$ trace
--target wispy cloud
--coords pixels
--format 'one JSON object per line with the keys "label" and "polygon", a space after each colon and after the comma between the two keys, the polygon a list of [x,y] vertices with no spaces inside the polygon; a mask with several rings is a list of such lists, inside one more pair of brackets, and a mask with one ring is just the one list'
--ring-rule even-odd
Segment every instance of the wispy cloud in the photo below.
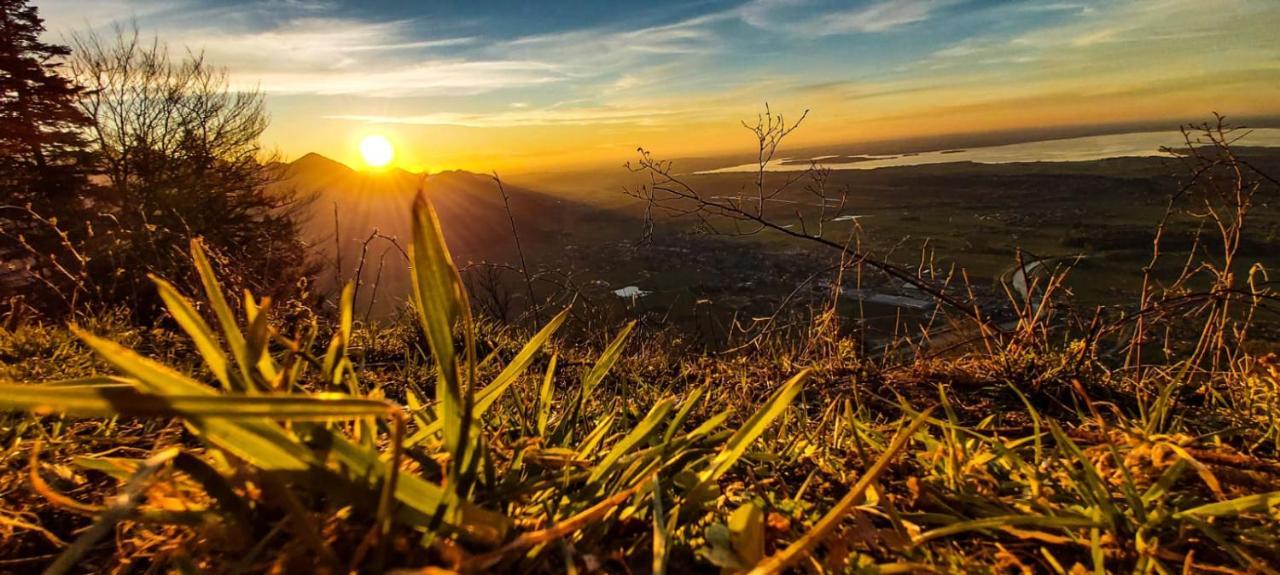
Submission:
{"label": "wispy cloud", "polygon": [[788,81],[772,80],[758,80],[701,92],[683,92],[644,96],[610,98],[603,105],[595,98],[572,99],[541,105],[520,101],[508,103],[503,108],[487,107],[478,111],[443,111],[420,114],[408,113],[343,113],[328,115],[325,119],[396,125],[490,128],[548,126],[608,126],[659,127],[712,121],[733,127],[743,113],[753,113],[760,102],[756,98],[763,93],[778,93],[792,84]]}
{"label": "wispy cloud", "polygon": [[[356,94],[375,97],[402,97],[432,95],[472,95],[505,88],[518,88],[553,82],[565,77],[553,63],[528,59],[442,55],[440,50],[463,48],[479,40],[470,36],[424,37],[415,22],[407,20],[373,21],[331,16],[333,3],[313,0],[273,0],[248,7],[212,7],[187,4],[185,0],[130,2],[111,0],[96,6],[91,25],[76,21],[61,0],[54,0],[49,22],[64,33],[112,33],[107,24],[141,20],[143,29],[191,50],[203,51],[209,61],[229,69],[234,86],[257,87],[272,94]],[[274,21],[245,17],[246,14],[273,15]]]}
{"label": "wispy cloud", "polygon": [[339,15],[333,0],[274,0],[230,6],[201,4],[191,0],[104,0],[91,9],[90,20],[76,20],[71,0],[51,0],[51,27],[63,32],[81,32],[91,29],[110,34],[106,23],[140,20],[142,29],[191,49],[204,52],[209,61],[228,68],[236,85],[257,86],[270,93],[396,97],[443,95],[462,96],[562,82],[573,87],[596,83],[601,93],[618,93],[636,88],[666,62],[718,52],[724,45],[711,26],[734,17],[726,12],[699,16],[667,24],[633,27],[618,24],[497,40],[474,35],[433,36],[425,30],[471,30],[480,33],[484,28],[414,20],[378,20]]}
{"label": "wispy cloud", "polygon": [[886,1],[858,10],[844,11],[831,14],[818,26],[818,34],[831,34],[865,32],[883,32],[911,24],[927,20],[936,8],[945,2],[922,0],[913,1]]}
{"label": "wispy cloud", "polygon": [[399,64],[406,60],[419,57],[433,49],[464,45],[476,41],[470,37],[454,37],[419,39],[407,34],[411,26],[407,21],[369,22],[335,18],[302,18],[288,21],[277,27],[256,31],[199,28],[187,31],[183,39],[190,47],[203,50],[215,61],[244,73],[286,70],[309,72],[328,69],[335,70],[362,65],[371,65],[375,68]]}
{"label": "wispy cloud", "polygon": [[639,67],[650,67],[677,59],[688,60],[694,56],[714,54],[724,49],[725,41],[713,28],[714,24],[730,18],[728,13],[716,13],[668,24],[638,28],[613,27],[591,28],[551,34],[527,36],[494,45],[490,53],[520,54],[542,60],[556,62],[580,77],[601,76],[627,73]]}
{"label": "wispy cloud", "polygon": [[535,61],[457,61],[437,60],[379,70],[371,70],[358,66],[345,66],[339,70],[311,71],[264,71],[252,76],[264,92],[280,94],[357,95],[372,97],[467,96],[503,89],[526,87],[554,82],[565,77],[552,65]]}
{"label": "wispy cloud", "polygon": [[181,0],[100,0],[89,2],[78,0],[42,0],[37,6],[40,16],[45,19],[48,28],[58,34],[101,26],[112,23],[122,23],[133,19],[152,18],[159,16],[181,12],[191,6]]}
{"label": "wispy cloud", "polygon": [[1227,0],[1211,3],[1194,0],[1149,0],[1139,3],[1102,3],[1081,12],[1079,17],[1064,22],[1032,29],[1013,38],[1009,44],[1056,49],[1068,46],[1083,48],[1118,42],[1144,42],[1201,38],[1214,35],[1234,34],[1250,26],[1250,16],[1274,17],[1275,11],[1250,0]]}
{"label": "wispy cloud", "polygon": [[[1017,31],[965,39],[935,51],[922,65],[932,70],[986,66],[1007,66],[1006,72],[1017,70],[1019,65],[1036,62],[1053,62],[1053,66],[1042,71],[1054,71],[1058,80],[1111,81],[1114,77],[1099,74],[1110,69],[1125,77],[1138,71],[1147,76],[1162,69],[1176,75],[1178,68],[1215,55],[1219,66],[1230,68],[1249,61],[1225,57],[1225,50],[1239,51],[1250,42],[1211,41],[1214,37],[1224,40],[1231,34],[1243,39],[1260,31],[1261,21],[1250,22],[1251,16],[1275,19],[1276,13],[1248,0],[1225,0],[1219,3],[1206,3],[1195,0],[1149,0],[1141,3],[1031,3],[1020,7],[1019,12],[1037,14],[1052,12],[1060,16],[1043,23],[1034,15]],[[1255,50],[1280,55],[1276,45],[1263,42],[1256,44]]]}
{"label": "wispy cloud", "polygon": [[1038,12],[1069,12],[1086,13],[1092,11],[1093,8],[1088,4],[1081,2],[1051,2],[1029,2],[1016,7],[1017,11],[1037,13]]}
{"label": "wispy cloud", "polygon": [[642,108],[596,107],[594,108],[558,109],[553,108],[539,109],[518,108],[508,111],[477,113],[451,113],[447,112],[416,115],[332,115],[325,118],[368,123],[431,126],[456,126],[480,128],[493,128],[570,125],[651,125],[664,123],[674,117],[691,115],[692,111],[656,107]]}
{"label": "wispy cloud", "polygon": [[822,36],[841,34],[870,33],[882,33],[930,19],[936,10],[954,2],[946,0],[879,0],[852,8],[834,8],[824,7],[808,0],[754,0],[740,8],[741,19],[749,24],[761,29]]}

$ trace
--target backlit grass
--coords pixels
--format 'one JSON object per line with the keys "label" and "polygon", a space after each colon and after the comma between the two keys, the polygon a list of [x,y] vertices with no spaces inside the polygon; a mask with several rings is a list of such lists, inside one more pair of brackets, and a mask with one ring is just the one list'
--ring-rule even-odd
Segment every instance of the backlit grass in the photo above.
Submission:
{"label": "backlit grass", "polygon": [[1108,365],[1084,341],[1001,345],[938,359],[887,361],[862,356],[827,333],[720,356],[685,356],[669,334],[626,325],[596,347],[557,337],[568,310],[528,334],[475,321],[429,203],[415,205],[413,322],[374,328],[355,324],[348,288],[335,321],[278,325],[269,301],[223,292],[199,243],[191,245],[204,293],[181,294],[159,277],[154,282],[180,332],[139,332],[105,319],[66,329],[26,325],[0,335],[1,403],[0,570],[64,572],[308,572],[313,571],[714,572],[1273,572],[1280,561],[1280,378],[1273,358],[1238,355],[1230,369],[1193,378],[1176,359],[1141,376]]}

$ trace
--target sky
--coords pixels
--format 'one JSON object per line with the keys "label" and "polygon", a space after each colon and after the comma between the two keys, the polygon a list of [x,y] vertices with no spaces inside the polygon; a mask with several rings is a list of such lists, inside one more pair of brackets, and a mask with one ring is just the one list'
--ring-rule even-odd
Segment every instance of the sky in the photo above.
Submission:
{"label": "sky", "polygon": [[1215,110],[1231,117],[1280,117],[1280,2],[1273,0],[859,0],[718,0],[623,2],[485,0],[404,2],[376,0],[35,0],[54,41],[92,29],[108,34],[114,25],[133,25],[175,48],[203,51],[210,62],[226,67],[235,86],[264,90],[272,120],[264,144],[292,159],[312,151],[359,167],[358,142],[370,134],[384,135],[396,145],[398,166],[413,170],[533,171],[625,163],[640,145],[663,157],[704,156],[750,151],[756,145],[740,121],[753,120],[765,105],[793,120],[809,109],[804,125],[791,138],[798,147],[958,134],[1142,122],[1178,124],[1208,119]]}

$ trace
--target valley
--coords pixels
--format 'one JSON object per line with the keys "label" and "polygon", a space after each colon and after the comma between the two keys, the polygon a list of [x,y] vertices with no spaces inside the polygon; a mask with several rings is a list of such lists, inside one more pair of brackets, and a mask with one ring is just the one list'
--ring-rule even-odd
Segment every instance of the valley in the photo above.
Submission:
{"label": "valley", "polygon": [[[402,306],[410,285],[402,247],[410,236],[405,215],[419,186],[435,202],[456,261],[470,280],[479,302],[496,315],[507,317],[528,307],[511,226],[513,218],[539,300],[582,301],[612,320],[640,317],[690,326],[703,341],[721,340],[733,324],[771,317],[782,308],[800,312],[827,300],[839,252],[813,241],[772,230],[745,236],[707,232],[706,223],[687,217],[654,217],[652,233],[645,235],[645,202],[623,192],[644,184],[643,176],[620,169],[575,177],[576,188],[543,178],[514,176],[503,184],[510,201],[511,219],[493,177],[461,171],[422,175],[402,171],[360,172],[313,154],[289,165],[289,184],[316,196],[306,235],[332,267],[318,281],[324,291],[361,275],[356,308],[372,319],[390,317]],[[962,162],[823,172],[824,200],[815,200],[811,181],[785,172],[765,172],[765,186],[789,185],[767,204],[766,215],[787,229],[816,235],[816,222],[823,220],[821,237],[843,245],[854,232],[864,251],[918,274],[942,279],[950,275],[955,290],[965,275],[975,292],[995,310],[1010,305],[1004,286],[1021,252],[1024,262],[1043,260],[1045,270],[1071,266],[1065,294],[1078,310],[1120,303],[1137,289],[1150,256],[1155,229],[1185,170],[1176,157],[1150,156],[1063,162],[974,163]],[[932,317],[933,302],[908,285],[869,271],[859,278],[847,278],[841,309],[870,334],[886,334]],[[755,173],[699,171],[678,176],[702,195],[720,198],[754,195]],[[1274,269],[1280,258],[1270,247],[1280,235],[1280,220],[1272,210],[1258,210],[1251,224],[1257,232],[1241,247],[1241,255]],[[1194,246],[1198,221],[1184,213],[1172,219],[1162,243],[1166,251],[1182,253]],[[1280,171],[1280,149],[1241,148],[1242,156],[1266,170]],[[1183,261],[1167,258],[1157,263],[1156,278],[1175,276]],[[632,287],[642,295],[615,294]]]}

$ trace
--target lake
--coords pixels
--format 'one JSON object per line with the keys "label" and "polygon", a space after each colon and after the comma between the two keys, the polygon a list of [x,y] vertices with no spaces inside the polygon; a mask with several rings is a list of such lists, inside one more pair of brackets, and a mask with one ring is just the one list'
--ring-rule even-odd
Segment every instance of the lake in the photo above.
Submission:
{"label": "lake", "polygon": [[[1178,148],[1184,145],[1182,133],[1174,131],[1156,131],[1058,139],[963,149],[944,149],[911,154],[889,155],[828,156],[777,158],[765,168],[769,171],[799,171],[808,169],[811,161],[833,170],[861,170],[892,167],[961,162],[992,164],[1031,162],[1064,162],[1087,161],[1121,157],[1143,157],[1168,156],[1160,147],[1167,146]],[[1280,147],[1280,128],[1254,129],[1235,146]],[[753,163],[697,172],[702,174],[742,172],[752,172],[759,168]]]}

